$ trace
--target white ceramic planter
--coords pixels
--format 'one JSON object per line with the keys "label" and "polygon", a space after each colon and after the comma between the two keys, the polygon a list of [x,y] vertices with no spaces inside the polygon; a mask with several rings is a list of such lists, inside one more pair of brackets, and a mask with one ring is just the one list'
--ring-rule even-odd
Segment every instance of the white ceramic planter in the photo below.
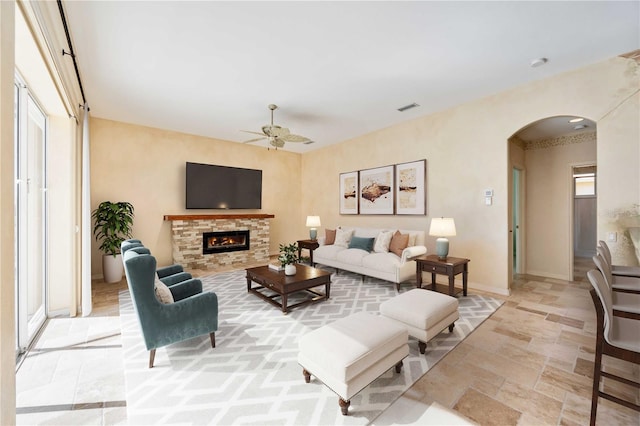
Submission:
{"label": "white ceramic planter", "polygon": [[124,269],[123,266],[121,255],[119,254],[115,256],[109,255],[104,254],[102,258],[103,275],[105,283],[115,283],[121,281],[123,274]]}
{"label": "white ceramic planter", "polygon": [[285,266],[285,275],[295,275],[296,273],[296,268],[295,264],[289,264]]}

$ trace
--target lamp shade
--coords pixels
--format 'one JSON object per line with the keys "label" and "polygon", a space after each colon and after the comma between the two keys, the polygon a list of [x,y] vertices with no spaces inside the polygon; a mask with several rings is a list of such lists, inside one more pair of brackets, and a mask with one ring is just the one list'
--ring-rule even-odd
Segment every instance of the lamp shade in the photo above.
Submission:
{"label": "lamp shade", "polygon": [[309,227],[317,227],[321,226],[320,216],[307,216],[306,221],[306,226]]}
{"label": "lamp shade", "polygon": [[446,218],[443,217],[439,218],[432,218],[432,219],[429,231],[429,235],[441,237],[454,236],[456,235],[456,230],[454,220],[453,218]]}

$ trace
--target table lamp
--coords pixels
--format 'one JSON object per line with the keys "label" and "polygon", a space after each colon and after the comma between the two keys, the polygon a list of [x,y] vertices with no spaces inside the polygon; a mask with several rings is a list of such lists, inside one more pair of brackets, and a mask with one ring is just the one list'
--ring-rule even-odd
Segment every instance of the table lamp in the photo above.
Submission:
{"label": "table lamp", "polygon": [[307,216],[306,222],[306,226],[311,228],[310,229],[310,239],[315,241],[317,237],[317,227],[321,226],[320,216]]}
{"label": "table lamp", "polygon": [[439,260],[446,260],[449,250],[449,242],[446,237],[456,235],[456,230],[454,220],[453,218],[446,218],[442,217],[440,218],[432,218],[429,233],[429,235],[438,237],[436,241],[436,253]]}

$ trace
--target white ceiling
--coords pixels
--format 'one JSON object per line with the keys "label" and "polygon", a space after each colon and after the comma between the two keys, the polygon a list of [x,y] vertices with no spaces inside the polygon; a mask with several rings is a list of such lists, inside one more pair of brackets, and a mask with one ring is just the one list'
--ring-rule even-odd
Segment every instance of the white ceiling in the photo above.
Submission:
{"label": "white ceiling", "polygon": [[[268,103],[278,104],[274,122],[313,140],[315,144],[287,143],[283,149],[303,153],[536,80],[603,60],[640,48],[640,2],[595,2],[304,2],[64,1],[64,5],[85,93],[92,116],[238,142],[253,138],[240,129],[257,131],[269,121]],[[549,57],[549,63],[536,69],[529,66],[531,59]],[[402,113],[395,109],[414,102],[421,106]]]}

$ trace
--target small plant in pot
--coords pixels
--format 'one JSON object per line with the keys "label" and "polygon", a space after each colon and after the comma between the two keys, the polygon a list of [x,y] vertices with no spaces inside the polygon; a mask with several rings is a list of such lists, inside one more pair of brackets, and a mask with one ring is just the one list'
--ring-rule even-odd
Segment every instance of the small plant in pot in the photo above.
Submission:
{"label": "small plant in pot", "polygon": [[103,201],[92,213],[92,217],[95,223],[93,230],[96,241],[100,242],[99,248],[103,253],[102,261],[104,280],[108,283],[118,282],[122,279],[123,271],[123,265],[120,253],[120,244],[126,239],[131,237],[134,213],[134,207],[129,202],[117,202]]}
{"label": "small plant in pot", "polygon": [[287,245],[280,244],[279,247],[280,253],[278,259],[281,264],[285,269],[285,275],[296,275],[296,270],[295,263],[299,262],[298,252],[298,248],[297,243],[292,243]]}

